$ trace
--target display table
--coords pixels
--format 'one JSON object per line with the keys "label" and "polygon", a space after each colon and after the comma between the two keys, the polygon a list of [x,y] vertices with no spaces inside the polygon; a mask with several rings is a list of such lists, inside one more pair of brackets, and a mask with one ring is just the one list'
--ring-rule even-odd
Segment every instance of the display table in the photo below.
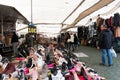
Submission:
{"label": "display table", "polygon": [[4,54],[9,53],[13,52],[12,46],[3,46],[1,47],[0,48],[0,54],[2,55],[6,55]]}

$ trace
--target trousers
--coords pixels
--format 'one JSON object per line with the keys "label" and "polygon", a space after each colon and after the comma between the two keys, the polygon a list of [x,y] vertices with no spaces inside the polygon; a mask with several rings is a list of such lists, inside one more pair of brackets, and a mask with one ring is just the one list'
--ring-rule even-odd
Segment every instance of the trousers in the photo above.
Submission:
{"label": "trousers", "polygon": [[108,59],[108,64],[111,65],[113,64],[112,59],[112,54],[110,50],[111,49],[101,49],[102,53],[102,64],[106,64],[106,60]]}

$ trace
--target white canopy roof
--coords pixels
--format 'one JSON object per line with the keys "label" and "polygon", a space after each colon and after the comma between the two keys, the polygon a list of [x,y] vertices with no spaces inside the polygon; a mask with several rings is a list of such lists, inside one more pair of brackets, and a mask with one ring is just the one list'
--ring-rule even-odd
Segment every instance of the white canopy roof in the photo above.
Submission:
{"label": "white canopy roof", "polygon": [[[95,19],[98,14],[104,14],[101,16],[108,16],[110,14],[114,14],[112,13],[115,12],[116,9],[118,11],[119,7],[115,8],[116,5],[120,5],[120,1],[118,0],[0,0],[0,4],[11,6],[16,8],[21,14],[27,18],[27,20],[32,21],[33,21],[33,23],[41,27],[41,25],[46,26],[44,25],[50,26],[54,25],[59,26],[63,26],[65,25],[67,27],[63,27],[60,29],[64,28],[67,29],[75,26],[76,25],[83,25],[87,24],[87,23],[90,18],[95,18],[92,20],[96,20]],[[111,10],[113,7],[114,9],[115,10],[111,12],[108,14],[107,12]],[[31,1],[32,3],[32,17],[31,14]],[[100,9],[103,8],[104,6],[104,9]]]}

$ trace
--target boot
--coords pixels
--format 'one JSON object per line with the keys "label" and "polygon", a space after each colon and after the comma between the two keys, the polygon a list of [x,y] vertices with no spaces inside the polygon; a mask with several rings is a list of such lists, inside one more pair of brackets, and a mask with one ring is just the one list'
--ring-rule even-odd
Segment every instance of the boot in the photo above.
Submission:
{"label": "boot", "polygon": [[46,61],[45,61],[49,66],[50,62],[50,56],[48,54],[46,57]]}
{"label": "boot", "polygon": [[64,61],[62,64],[61,70],[62,68],[62,72],[65,72],[67,69],[67,65]]}
{"label": "boot", "polygon": [[69,70],[73,68],[74,68],[73,64],[72,64],[70,59],[68,58],[67,62],[68,60],[67,66]]}
{"label": "boot", "polygon": [[57,75],[57,67],[54,63],[54,66],[51,70],[51,71],[54,76]]}

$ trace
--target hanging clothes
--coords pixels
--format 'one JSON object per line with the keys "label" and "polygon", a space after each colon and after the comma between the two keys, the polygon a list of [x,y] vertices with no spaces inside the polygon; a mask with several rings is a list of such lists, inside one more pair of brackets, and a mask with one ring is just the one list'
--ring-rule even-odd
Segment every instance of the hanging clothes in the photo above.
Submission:
{"label": "hanging clothes", "polygon": [[114,16],[114,26],[117,26],[115,27],[119,26],[120,17],[119,13],[115,13]]}
{"label": "hanging clothes", "polygon": [[120,37],[120,27],[116,27],[115,32],[115,37],[118,38]]}

